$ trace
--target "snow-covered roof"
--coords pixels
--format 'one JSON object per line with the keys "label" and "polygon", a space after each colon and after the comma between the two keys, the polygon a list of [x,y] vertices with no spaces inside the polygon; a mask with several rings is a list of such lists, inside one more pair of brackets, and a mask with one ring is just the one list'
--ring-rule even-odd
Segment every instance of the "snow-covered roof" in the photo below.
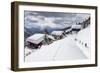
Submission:
{"label": "snow-covered roof", "polygon": [[62,35],[63,31],[54,31],[50,34],[55,35]]}
{"label": "snow-covered roof", "polygon": [[45,34],[38,33],[36,34],[35,34],[27,38],[26,41],[27,41],[37,44],[41,42],[41,40],[42,42],[45,36]]}
{"label": "snow-covered roof", "polygon": [[68,29],[64,32],[68,32],[72,30],[72,28]]}
{"label": "snow-covered roof", "polygon": [[76,29],[80,29],[81,27],[81,25],[72,25],[72,30],[73,28]]}
{"label": "snow-covered roof", "polygon": [[49,35],[47,35],[47,37],[53,40],[55,40],[53,36]]}

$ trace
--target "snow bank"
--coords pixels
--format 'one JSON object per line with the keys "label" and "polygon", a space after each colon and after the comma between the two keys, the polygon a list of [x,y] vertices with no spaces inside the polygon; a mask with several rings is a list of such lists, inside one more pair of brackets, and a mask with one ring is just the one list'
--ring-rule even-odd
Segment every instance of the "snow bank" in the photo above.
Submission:
{"label": "snow bank", "polygon": [[88,58],[90,58],[90,54],[91,46],[91,37],[90,26],[88,26],[88,27],[78,32],[76,39],[78,40],[76,42],[77,44],[83,52]]}

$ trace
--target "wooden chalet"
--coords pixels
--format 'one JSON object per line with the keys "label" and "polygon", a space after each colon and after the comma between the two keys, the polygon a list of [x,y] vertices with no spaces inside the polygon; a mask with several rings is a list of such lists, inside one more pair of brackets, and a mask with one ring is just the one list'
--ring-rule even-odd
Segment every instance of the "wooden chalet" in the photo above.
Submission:
{"label": "wooden chalet", "polygon": [[75,25],[77,24],[73,25],[72,26],[71,30],[72,29],[71,31],[72,33],[76,33],[81,30],[82,26],[80,25]]}
{"label": "wooden chalet", "polygon": [[27,46],[30,48],[35,48],[36,49],[42,46],[42,42],[44,41],[45,34],[43,34],[37,33],[39,34],[35,34],[31,36],[26,39]]}
{"label": "wooden chalet", "polygon": [[64,31],[53,31],[51,34],[55,39],[56,40],[62,39],[65,35],[63,34],[65,34]]}
{"label": "wooden chalet", "polygon": [[50,35],[49,35],[38,33],[35,34],[27,38],[26,41],[27,45],[26,46],[30,48],[36,49],[41,47],[42,45],[47,44],[49,45],[50,44],[54,41],[54,37],[53,37]]}

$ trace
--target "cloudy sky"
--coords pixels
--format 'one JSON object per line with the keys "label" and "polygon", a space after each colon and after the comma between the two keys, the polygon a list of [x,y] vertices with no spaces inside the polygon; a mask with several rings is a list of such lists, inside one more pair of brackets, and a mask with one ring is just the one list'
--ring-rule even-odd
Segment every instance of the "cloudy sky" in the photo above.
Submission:
{"label": "cloudy sky", "polygon": [[47,27],[54,28],[61,28],[62,26],[62,28],[70,26],[79,22],[81,22],[90,16],[90,14],[86,13],[69,13],[65,12],[67,13],[55,12],[42,12],[38,11],[40,12],[36,11],[26,11],[25,9],[24,14],[25,27],[30,28],[34,27],[35,28],[41,27],[39,28],[43,29]]}

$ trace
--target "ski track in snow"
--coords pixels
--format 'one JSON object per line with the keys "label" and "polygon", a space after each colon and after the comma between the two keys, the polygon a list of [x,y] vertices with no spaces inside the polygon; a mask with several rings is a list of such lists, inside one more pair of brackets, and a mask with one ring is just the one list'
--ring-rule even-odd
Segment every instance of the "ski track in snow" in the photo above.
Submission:
{"label": "ski track in snow", "polygon": [[51,61],[56,60],[54,61],[58,60],[56,61],[63,60],[74,60],[83,59],[87,59],[87,58],[76,44],[76,41],[75,43],[74,39],[76,35],[68,35],[68,36],[60,40],[56,41],[53,43],[49,45],[43,46],[39,49],[37,49],[37,50],[33,52],[29,55],[25,57],[25,62],[29,62],[40,61]]}

